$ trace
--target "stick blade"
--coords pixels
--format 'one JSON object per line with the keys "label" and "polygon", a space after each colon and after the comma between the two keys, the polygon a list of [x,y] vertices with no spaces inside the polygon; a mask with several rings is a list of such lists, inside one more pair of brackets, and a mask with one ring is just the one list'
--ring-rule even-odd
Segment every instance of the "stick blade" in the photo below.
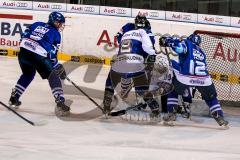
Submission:
{"label": "stick blade", "polygon": [[109,116],[120,116],[126,114],[126,110],[119,110],[121,111],[111,112],[110,111]]}
{"label": "stick blade", "polygon": [[40,121],[34,122],[33,126],[44,126],[48,124],[48,121],[46,120],[42,120]]}

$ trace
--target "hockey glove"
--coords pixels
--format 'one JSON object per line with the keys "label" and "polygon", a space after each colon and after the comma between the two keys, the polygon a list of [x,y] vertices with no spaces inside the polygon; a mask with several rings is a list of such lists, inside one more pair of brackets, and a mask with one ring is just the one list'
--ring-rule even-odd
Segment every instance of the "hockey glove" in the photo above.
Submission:
{"label": "hockey glove", "polygon": [[146,68],[145,66],[146,71],[150,73],[153,69],[155,61],[156,61],[156,55],[148,55],[148,56],[145,61]]}
{"label": "hockey glove", "polygon": [[166,41],[167,37],[160,37],[159,40],[159,45],[163,47],[164,47],[168,46],[166,45]]}
{"label": "hockey glove", "polygon": [[48,53],[47,57],[50,59],[54,67],[55,65],[56,67],[56,65],[58,62],[57,55],[57,51],[54,50],[50,50]]}
{"label": "hockey glove", "polygon": [[145,61],[147,63],[154,63],[156,60],[156,55],[148,55]]}
{"label": "hockey glove", "polygon": [[60,79],[64,80],[65,79],[67,75],[66,76],[66,72],[62,64],[58,64],[54,69],[54,71],[56,74],[57,75],[61,78]]}

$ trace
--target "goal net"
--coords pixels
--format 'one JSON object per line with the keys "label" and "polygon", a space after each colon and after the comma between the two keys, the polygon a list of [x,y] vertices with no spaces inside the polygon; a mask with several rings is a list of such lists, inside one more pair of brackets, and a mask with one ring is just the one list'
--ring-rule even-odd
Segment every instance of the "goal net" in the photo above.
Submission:
{"label": "goal net", "polygon": [[218,99],[220,100],[222,104],[229,105],[240,106],[240,34],[236,34],[216,32],[198,30],[194,32],[201,36],[202,40],[201,47],[207,56],[207,63],[208,69],[213,80],[215,84],[218,95]]}

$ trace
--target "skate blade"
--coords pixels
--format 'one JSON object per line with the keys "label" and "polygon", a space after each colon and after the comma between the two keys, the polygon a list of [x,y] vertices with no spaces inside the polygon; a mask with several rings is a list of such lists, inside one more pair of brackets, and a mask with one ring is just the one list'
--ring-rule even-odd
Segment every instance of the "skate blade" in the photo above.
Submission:
{"label": "skate blade", "polygon": [[163,121],[163,125],[168,126],[175,126],[176,125],[174,121]]}
{"label": "skate blade", "polygon": [[161,116],[154,117],[150,116],[150,122],[153,123],[160,123],[161,121]]}
{"label": "skate blade", "polygon": [[227,130],[230,129],[229,125],[227,124],[228,125],[223,125],[219,127],[223,130]]}
{"label": "skate blade", "polygon": [[34,122],[34,126],[43,126],[48,124],[48,121],[46,120],[42,120],[40,121]]}
{"label": "skate blade", "polygon": [[13,105],[9,105],[9,108],[16,110],[19,109],[19,106]]}
{"label": "skate blade", "polygon": [[61,108],[57,107],[55,109],[55,115],[58,117],[65,117],[70,115],[70,111],[63,111]]}

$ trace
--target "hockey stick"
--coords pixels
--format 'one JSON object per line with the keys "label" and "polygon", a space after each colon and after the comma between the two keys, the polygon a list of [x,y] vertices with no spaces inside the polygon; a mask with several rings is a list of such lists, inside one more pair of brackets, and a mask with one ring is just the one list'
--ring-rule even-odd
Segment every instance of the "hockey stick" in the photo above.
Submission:
{"label": "hockey stick", "polygon": [[92,102],[104,113],[104,111],[102,107],[94,100],[86,93],[77,85],[70,79],[67,77],[65,78],[76,88],[83,94]]}
{"label": "hockey stick", "polygon": [[107,115],[111,116],[115,117],[113,116],[119,116],[124,115],[128,112],[127,111],[139,108],[139,107],[143,107],[141,106],[145,104],[142,103],[139,103],[139,104],[132,106],[128,107],[125,109],[114,112],[111,112]]}
{"label": "hockey stick", "polygon": [[13,109],[8,106],[2,102],[0,100],[0,104],[6,108],[11,111],[19,117],[28,123],[34,126],[35,126],[37,125],[33,122],[24,117],[17,112]]}

